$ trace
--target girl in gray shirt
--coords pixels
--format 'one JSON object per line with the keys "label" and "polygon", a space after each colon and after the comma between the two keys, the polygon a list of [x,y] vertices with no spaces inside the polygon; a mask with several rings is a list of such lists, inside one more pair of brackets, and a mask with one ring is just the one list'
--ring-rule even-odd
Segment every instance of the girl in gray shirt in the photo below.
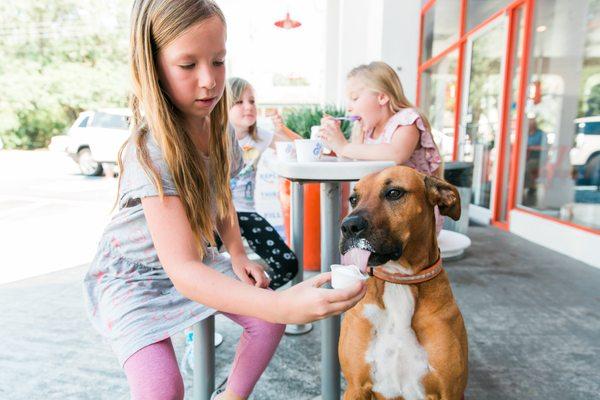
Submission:
{"label": "girl in gray shirt", "polygon": [[[341,313],[364,297],[365,287],[362,283],[347,289],[334,290],[318,288],[330,279],[329,274],[323,274],[281,292],[268,291],[269,280],[261,266],[248,260],[244,250],[231,199],[229,179],[236,166],[231,163],[236,146],[227,133],[227,101],[225,93],[225,20],[218,6],[210,0],[136,0],[133,4],[130,58],[133,82],[132,111],[133,134],[119,156],[121,171],[117,211],[103,233],[97,252],[84,281],[87,310],[93,325],[111,344],[126,374],[133,399],[183,399],[183,384],[170,336],[219,311],[244,327],[225,392],[217,395],[219,400],[247,398],[270,360],[282,335],[284,323],[303,323]],[[228,260],[214,249],[214,238],[217,231],[230,255]]]}

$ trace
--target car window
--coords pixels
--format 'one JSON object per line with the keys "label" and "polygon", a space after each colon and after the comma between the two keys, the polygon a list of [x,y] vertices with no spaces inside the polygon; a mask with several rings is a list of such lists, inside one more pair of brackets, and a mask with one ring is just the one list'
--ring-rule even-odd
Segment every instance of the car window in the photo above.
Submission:
{"label": "car window", "polygon": [[112,114],[101,112],[97,112],[94,117],[91,124],[92,127],[97,127],[113,129],[122,129],[127,130],[129,118],[123,115]]}
{"label": "car window", "polygon": [[593,121],[583,122],[583,121],[576,124],[576,133],[580,134],[591,135],[600,135],[600,121]]}
{"label": "car window", "polygon": [[78,126],[79,127],[86,127],[89,119],[89,116],[86,116],[80,123]]}

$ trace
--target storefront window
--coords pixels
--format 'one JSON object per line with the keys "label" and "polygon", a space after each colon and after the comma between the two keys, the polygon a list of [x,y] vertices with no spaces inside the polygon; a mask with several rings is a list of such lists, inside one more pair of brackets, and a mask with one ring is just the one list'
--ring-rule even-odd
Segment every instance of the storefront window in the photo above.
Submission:
{"label": "storefront window", "polygon": [[468,0],[467,7],[467,15],[466,28],[467,32],[483,22],[499,10],[513,2],[515,0]]}
{"label": "storefront window", "polygon": [[421,76],[422,78],[420,98],[420,108],[425,113],[429,120],[431,125],[433,135],[443,157],[447,161],[451,160],[453,153],[456,94],[457,52],[453,51],[441,60],[423,72]]}
{"label": "storefront window", "polygon": [[467,73],[468,91],[461,124],[463,133],[459,145],[459,156],[464,161],[473,162],[473,193],[472,204],[489,209],[498,151],[498,139],[500,124],[502,76],[506,38],[506,27],[505,20],[501,19],[479,32],[471,39],[470,52],[470,62]]}
{"label": "storefront window", "polygon": [[[535,32],[526,112],[528,120],[524,130],[520,204],[543,214],[600,230],[600,48],[597,41],[600,36],[600,0],[583,0],[575,2],[567,0],[537,0],[534,27]],[[571,21],[586,21],[575,24]]]}
{"label": "storefront window", "polygon": [[460,0],[437,0],[433,6],[427,11],[424,18],[422,52],[422,57],[421,61],[423,62],[438,54],[445,49],[458,40],[459,36]]}

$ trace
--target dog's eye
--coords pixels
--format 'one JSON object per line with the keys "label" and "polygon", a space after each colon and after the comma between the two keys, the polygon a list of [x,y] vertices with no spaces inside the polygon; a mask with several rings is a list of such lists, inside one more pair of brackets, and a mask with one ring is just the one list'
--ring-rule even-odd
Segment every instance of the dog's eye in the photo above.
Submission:
{"label": "dog's eye", "polygon": [[351,196],[349,199],[350,204],[352,207],[356,207],[356,206],[358,202],[358,198],[355,196]]}
{"label": "dog's eye", "polygon": [[385,194],[386,199],[391,200],[397,200],[401,198],[405,193],[405,191],[404,190],[396,189],[389,189]]}

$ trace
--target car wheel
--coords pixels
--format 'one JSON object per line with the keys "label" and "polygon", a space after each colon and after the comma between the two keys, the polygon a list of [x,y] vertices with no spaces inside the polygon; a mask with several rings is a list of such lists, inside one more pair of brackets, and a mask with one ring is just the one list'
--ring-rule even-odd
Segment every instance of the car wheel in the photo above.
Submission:
{"label": "car wheel", "polygon": [[99,163],[93,160],[92,154],[89,148],[83,148],[78,151],[78,164],[81,171],[83,175],[88,176],[100,176],[103,171],[102,165]]}
{"label": "car wheel", "polygon": [[584,167],[584,177],[587,182],[589,182],[589,185],[596,186],[600,186],[600,154],[597,154],[588,159]]}

